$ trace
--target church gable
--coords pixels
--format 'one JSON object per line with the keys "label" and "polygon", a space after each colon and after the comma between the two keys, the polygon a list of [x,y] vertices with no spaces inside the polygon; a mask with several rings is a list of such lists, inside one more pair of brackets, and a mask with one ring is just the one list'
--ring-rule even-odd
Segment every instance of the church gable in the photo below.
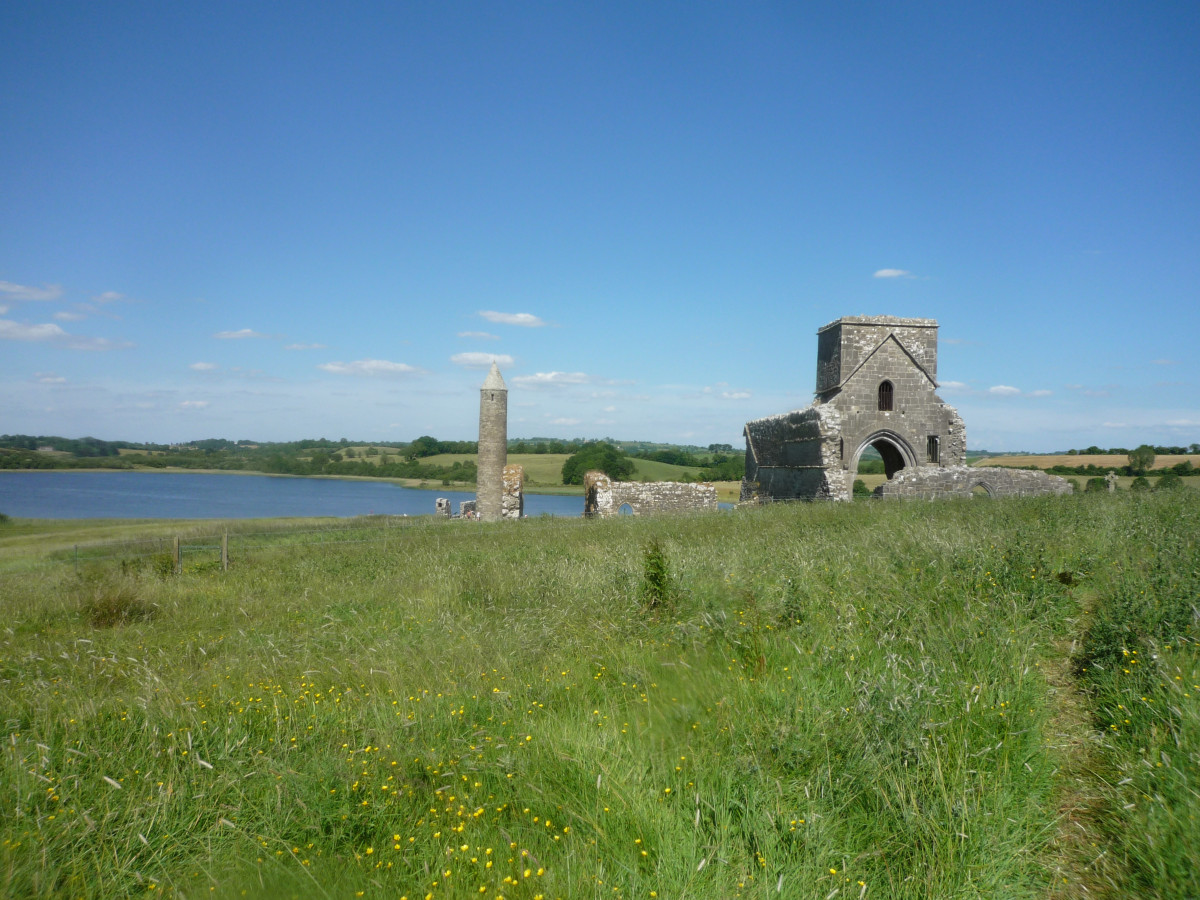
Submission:
{"label": "church gable", "polygon": [[897,402],[918,392],[922,394],[930,393],[936,388],[932,378],[892,334],[887,336],[862,362],[843,384],[842,395],[857,405],[866,405],[885,380],[891,384]]}

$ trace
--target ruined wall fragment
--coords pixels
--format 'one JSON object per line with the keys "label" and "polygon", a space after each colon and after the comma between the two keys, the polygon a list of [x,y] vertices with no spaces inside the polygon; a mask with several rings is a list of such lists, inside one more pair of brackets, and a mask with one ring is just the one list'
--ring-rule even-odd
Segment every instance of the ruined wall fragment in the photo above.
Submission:
{"label": "ruined wall fragment", "polygon": [[633,515],[678,514],[717,510],[719,506],[716,488],[710,483],[689,484],[674,482],[614,482],[602,472],[588,472],[585,476],[585,516],[610,517],[618,515],[622,506],[628,505]]}
{"label": "ruined wall fragment", "polygon": [[502,481],[501,515],[502,519],[521,519],[524,514],[524,475],[523,466],[515,464],[508,464],[503,468]]}
{"label": "ruined wall fragment", "polygon": [[887,498],[935,499],[940,498],[968,498],[974,496],[976,488],[981,488],[992,498],[1019,496],[1056,495],[1070,494],[1073,490],[1066,479],[1039,471],[1023,470],[1004,467],[978,467],[955,466],[943,468],[931,467],[905,468],[875,490],[877,495]]}

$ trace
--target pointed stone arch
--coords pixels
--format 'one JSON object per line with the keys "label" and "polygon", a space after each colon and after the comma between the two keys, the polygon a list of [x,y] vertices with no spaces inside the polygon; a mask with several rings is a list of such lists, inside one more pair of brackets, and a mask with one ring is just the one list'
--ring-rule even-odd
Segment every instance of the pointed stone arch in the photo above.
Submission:
{"label": "pointed stone arch", "polygon": [[889,429],[881,429],[867,436],[857,447],[852,456],[849,467],[852,475],[857,473],[859,462],[862,454],[868,446],[875,448],[883,458],[886,476],[890,480],[900,469],[918,466],[918,457],[909,443],[901,435]]}
{"label": "pointed stone arch", "polygon": [[978,480],[971,486],[971,496],[981,499],[991,499],[995,493],[993,487],[983,480]]}

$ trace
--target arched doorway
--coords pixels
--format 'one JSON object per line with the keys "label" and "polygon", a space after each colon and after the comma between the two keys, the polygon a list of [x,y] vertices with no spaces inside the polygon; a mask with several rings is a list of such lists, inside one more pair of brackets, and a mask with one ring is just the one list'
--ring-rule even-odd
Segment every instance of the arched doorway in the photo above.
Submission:
{"label": "arched doorway", "polygon": [[628,503],[624,503],[618,508],[618,516],[632,516],[634,513],[632,506]]}
{"label": "arched doorway", "polygon": [[971,496],[976,499],[990,499],[992,495],[992,491],[990,487],[983,482],[978,482],[972,487]]}
{"label": "arched doorway", "polygon": [[860,458],[866,447],[872,447],[879,453],[883,461],[886,478],[890,480],[900,469],[917,465],[916,456],[911,447],[904,439],[894,432],[888,431],[879,431],[869,436],[861,442],[854,453],[852,461],[852,473],[857,474]]}

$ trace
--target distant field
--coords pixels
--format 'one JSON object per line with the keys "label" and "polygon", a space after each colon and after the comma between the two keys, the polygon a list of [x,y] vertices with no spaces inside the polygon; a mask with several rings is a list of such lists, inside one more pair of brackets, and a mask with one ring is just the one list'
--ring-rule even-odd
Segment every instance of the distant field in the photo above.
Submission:
{"label": "distant field", "polygon": [[[562,465],[569,456],[565,454],[509,454],[507,458],[510,464],[518,464],[524,466],[526,481],[530,483],[552,485],[561,484],[561,475]],[[477,462],[477,454],[439,454],[421,458],[421,464],[437,466],[450,466],[457,462]]]}
{"label": "distant field", "polygon": [[[518,464],[524,467],[527,482],[539,484],[561,484],[561,472],[563,464],[568,458],[568,454],[508,454],[509,464]],[[685,472],[695,478],[700,469],[638,459],[634,459],[635,479],[646,481],[679,480]],[[447,466],[457,462],[476,462],[475,454],[439,454],[421,459],[421,463],[438,466]]]}
{"label": "distant field", "polygon": [[634,459],[635,478],[642,481],[678,481],[685,473],[694,480],[700,477],[700,469],[696,467],[688,467],[647,460],[641,459]]}
{"label": "distant field", "polygon": [[[1040,468],[1048,468],[1056,465],[1079,466],[1093,465],[1100,466],[1128,466],[1128,456],[1121,454],[1084,455],[1052,455],[999,456],[979,458],[971,462],[974,466],[1000,466],[1019,467],[1034,466]],[[1200,455],[1162,455],[1155,458],[1153,469],[1168,468],[1189,459],[1194,466],[1200,467]]]}

